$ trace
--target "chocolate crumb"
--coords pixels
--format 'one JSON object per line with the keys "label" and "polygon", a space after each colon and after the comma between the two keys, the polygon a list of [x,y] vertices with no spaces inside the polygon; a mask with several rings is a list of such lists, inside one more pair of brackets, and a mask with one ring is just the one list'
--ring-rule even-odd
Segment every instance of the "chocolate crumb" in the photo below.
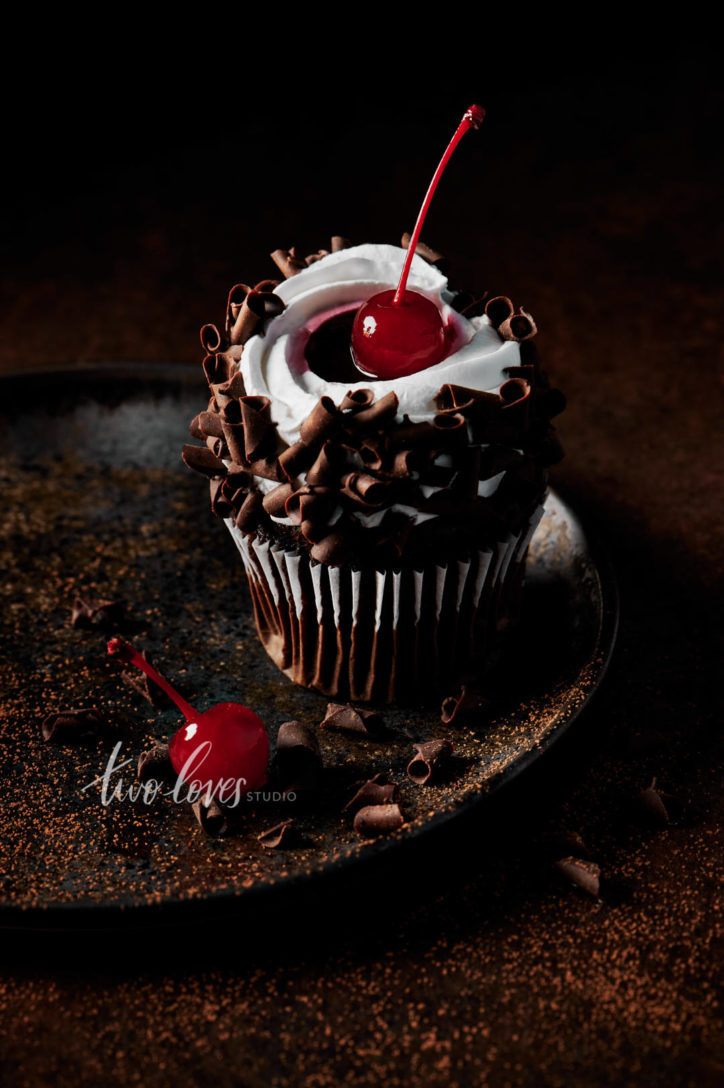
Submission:
{"label": "chocolate crumb", "polygon": [[66,744],[77,743],[88,738],[97,736],[105,729],[107,722],[98,708],[88,708],[72,709],[49,714],[44,719],[41,726],[43,739],[47,742]]}
{"label": "chocolate crumb", "polygon": [[71,619],[72,628],[97,629],[112,629],[120,625],[125,617],[126,603],[122,600],[103,600],[77,597],[73,600]]}
{"label": "chocolate crumb", "polygon": [[260,833],[257,837],[258,841],[267,849],[275,849],[281,847],[289,847],[299,845],[302,838],[293,818],[290,818]]}
{"label": "chocolate crumb", "polygon": [[368,838],[398,830],[405,822],[399,804],[394,803],[365,806],[356,813],[354,820],[354,829],[361,837]]}
{"label": "chocolate crumb", "polygon": [[329,703],[326,710],[325,717],[320,724],[321,728],[332,729],[355,734],[376,737],[384,734],[386,730],[383,718],[378,712],[357,707],[350,703],[343,704]]}
{"label": "chocolate crumb", "polygon": [[451,742],[443,739],[434,739],[426,742],[413,744],[418,754],[410,762],[407,767],[407,775],[416,785],[424,785],[435,779],[450,758],[454,750]]}

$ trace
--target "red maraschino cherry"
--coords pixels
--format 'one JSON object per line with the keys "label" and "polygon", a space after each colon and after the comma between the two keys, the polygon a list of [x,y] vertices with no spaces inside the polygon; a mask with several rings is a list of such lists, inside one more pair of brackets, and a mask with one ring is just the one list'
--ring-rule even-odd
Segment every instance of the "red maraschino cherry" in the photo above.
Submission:
{"label": "red maraschino cherry", "polygon": [[245,790],[254,791],[266,783],[269,746],[267,732],[260,718],[249,708],[234,702],[218,703],[200,714],[184,700],[162,676],[126,641],[114,637],[107,644],[108,653],[142,670],[171,698],[184,715],[186,722],[173,736],[169,744],[169,756],[175,772],[188,783],[209,785],[217,798],[233,793],[235,783],[241,781]]}
{"label": "red maraschino cherry", "polygon": [[359,310],[354,321],[351,340],[352,354],[357,367],[365,374],[380,379],[390,379],[414,373],[436,364],[444,357],[449,347],[450,337],[437,306],[425,296],[405,288],[423,224],[439,180],[460,140],[471,127],[480,128],[486,113],[480,106],[472,105],[465,113],[435,172],[420,210],[408,248],[407,255],[396,290],[386,290],[371,297]]}

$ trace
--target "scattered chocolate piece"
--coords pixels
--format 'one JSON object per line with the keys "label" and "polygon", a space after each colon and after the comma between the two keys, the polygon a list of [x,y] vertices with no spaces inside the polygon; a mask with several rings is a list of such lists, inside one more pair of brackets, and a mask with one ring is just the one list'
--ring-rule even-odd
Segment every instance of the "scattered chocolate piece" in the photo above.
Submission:
{"label": "scattered chocolate piece", "polygon": [[443,699],[441,710],[441,721],[446,724],[465,718],[475,712],[487,711],[491,704],[478,689],[463,685],[458,696],[450,696]]}
{"label": "scattered chocolate piece", "polygon": [[318,785],[323,768],[323,764],[318,741],[315,733],[308,727],[297,721],[283,722],[279,729],[273,765],[274,771],[285,793],[314,790]]}
{"label": "scattered chocolate piece", "polygon": [[295,247],[291,247],[288,251],[281,248],[274,251],[271,255],[272,259],[283,274],[285,278],[289,278],[297,274],[303,269],[307,267],[305,260],[296,254]]}
{"label": "scattered chocolate piece", "polygon": [[321,728],[335,729],[344,732],[359,734],[375,737],[385,733],[386,729],[382,717],[378,712],[357,707],[350,703],[344,704],[328,703],[324,720],[320,724]]}
{"label": "scattered chocolate piece", "polygon": [[103,731],[107,724],[106,720],[98,709],[94,707],[55,712],[46,716],[42,723],[41,728],[43,739],[47,742],[63,744],[72,744],[97,735]]}
{"label": "scattered chocolate piece", "polygon": [[[171,706],[171,701],[165,692],[152,680],[145,673],[135,670],[133,672],[123,671],[120,678],[152,705],[157,708],[162,709]],[[141,657],[151,665],[153,665],[152,656],[145,650],[141,650]]]}
{"label": "scattered chocolate piece", "polygon": [[215,797],[208,804],[202,798],[192,803],[192,808],[195,816],[201,828],[212,838],[225,837],[230,831],[229,811],[221,805]]}
{"label": "scattered chocolate piece", "polygon": [[454,750],[451,742],[444,739],[434,739],[426,742],[413,744],[418,754],[410,762],[407,767],[407,775],[416,785],[425,785],[436,778],[451,756]]}
{"label": "scattered chocolate piece", "polygon": [[331,236],[331,250],[333,253],[350,247],[351,244],[350,240],[343,236]]}
{"label": "scattered chocolate piece", "polygon": [[142,783],[152,779],[161,782],[175,782],[176,775],[170,760],[168,744],[157,744],[152,748],[140,754],[137,766],[137,778]]}
{"label": "scattered chocolate piece", "polygon": [[555,867],[562,875],[584,891],[596,898],[600,897],[601,873],[600,867],[594,862],[577,858],[571,856],[559,859],[554,863]]}
{"label": "scattered chocolate piece", "polygon": [[71,627],[78,628],[95,629],[116,627],[123,622],[126,606],[125,602],[121,600],[115,601],[76,597],[73,602],[71,620]]}
{"label": "scattered chocolate piece", "polygon": [[649,822],[658,826],[668,826],[672,820],[664,799],[670,799],[669,795],[661,792],[656,786],[657,780],[655,776],[649,787],[640,791],[638,795],[638,807],[641,814]]}
{"label": "scattered chocolate piece", "polygon": [[362,784],[354,795],[345,805],[342,809],[342,813],[356,814],[361,808],[395,804],[399,799],[399,788],[397,784],[390,781],[387,775],[383,773],[377,773],[373,778]]}
{"label": "scattered chocolate piece", "polygon": [[399,804],[395,803],[385,804],[373,805],[364,807],[356,813],[353,826],[355,831],[362,837],[367,838],[397,830],[405,823]]}
{"label": "scattered chocolate piece", "polygon": [[302,837],[292,818],[290,818],[260,833],[257,837],[259,842],[266,848],[271,849],[294,846],[298,845],[301,841]]}

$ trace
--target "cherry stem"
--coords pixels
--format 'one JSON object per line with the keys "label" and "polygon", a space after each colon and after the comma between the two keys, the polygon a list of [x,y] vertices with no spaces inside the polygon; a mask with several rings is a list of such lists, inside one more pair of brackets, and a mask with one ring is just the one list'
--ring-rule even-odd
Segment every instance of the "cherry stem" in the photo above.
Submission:
{"label": "cherry stem", "polygon": [[165,678],[144,659],[141,655],[130,643],[118,638],[112,638],[107,645],[108,655],[117,656],[122,662],[134,665],[142,671],[166,693],[182,712],[188,722],[199,716],[197,711],[179,695]]}
{"label": "cherry stem", "polygon": [[485,117],[485,111],[480,106],[472,105],[465,113],[456,131],[446,149],[433,176],[422,205],[409,243],[407,255],[393,300],[393,304],[398,305],[402,303],[412,261],[419,239],[422,227],[439,181],[450,159],[458,144],[467,131],[472,127],[479,129]]}

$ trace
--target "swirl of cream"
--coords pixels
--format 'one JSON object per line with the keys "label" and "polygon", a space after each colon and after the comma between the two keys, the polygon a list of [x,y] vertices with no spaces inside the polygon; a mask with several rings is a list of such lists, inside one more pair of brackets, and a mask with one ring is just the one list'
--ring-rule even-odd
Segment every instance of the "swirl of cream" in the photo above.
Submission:
{"label": "swirl of cream", "polygon": [[373,387],[377,400],[393,390],[399,398],[398,419],[407,414],[414,423],[430,419],[437,411],[433,398],[445,382],[483,391],[497,391],[506,378],[505,368],[520,364],[519,344],[514,341],[503,341],[485,316],[468,320],[444,302],[442,294],[449,284],[440,271],[416,255],[413,260],[408,283],[411,288],[430,298],[441,310],[445,323],[452,325],[455,333],[451,353],[437,364],[422,371],[395,379],[373,381],[361,374],[359,383],[328,382],[310,370],[305,355],[306,344],[313,331],[336,314],[355,309],[375,293],[396,286],[407,251],[391,245],[365,244],[332,253],[278,285],[276,292],[284,301],[287,309],[266,324],[263,335],[254,335],[245,346],[240,365],[247,394],[268,396],[272,403],[272,416],[282,438],[291,445],[299,439],[301,425],[324,394],[339,404],[349,389]]}

